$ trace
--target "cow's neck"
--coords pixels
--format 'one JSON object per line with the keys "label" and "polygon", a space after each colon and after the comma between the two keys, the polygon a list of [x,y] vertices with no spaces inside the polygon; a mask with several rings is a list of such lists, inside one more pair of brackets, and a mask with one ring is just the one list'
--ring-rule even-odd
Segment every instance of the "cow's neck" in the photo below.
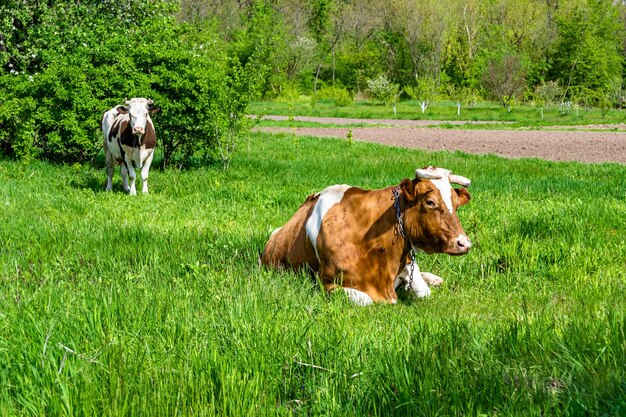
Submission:
{"label": "cow's neck", "polygon": [[[367,227],[368,232],[365,236],[365,240],[369,242],[371,246],[387,252],[392,258],[400,263],[407,257],[411,249],[410,245],[405,239],[400,232],[396,207],[394,205],[393,191],[396,187],[389,187],[385,189],[373,191],[376,195],[377,203],[372,206],[381,208],[369,219]],[[405,204],[403,196],[400,193],[400,212],[404,213]]]}

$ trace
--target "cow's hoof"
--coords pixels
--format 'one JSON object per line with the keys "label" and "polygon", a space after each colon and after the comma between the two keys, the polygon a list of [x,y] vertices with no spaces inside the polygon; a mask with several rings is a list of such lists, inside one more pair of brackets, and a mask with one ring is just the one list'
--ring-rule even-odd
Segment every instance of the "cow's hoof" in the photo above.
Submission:
{"label": "cow's hoof", "polygon": [[419,288],[421,289],[414,290],[414,294],[419,298],[422,298],[429,297],[431,293],[431,289],[426,286],[423,288]]}
{"label": "cow's hoof", "polygon": [[430,285],[435,287],[439,286],[443,283],[443,279],[440,277],[434,274],[426,272],[422,272],[421,274],[423,279]]}

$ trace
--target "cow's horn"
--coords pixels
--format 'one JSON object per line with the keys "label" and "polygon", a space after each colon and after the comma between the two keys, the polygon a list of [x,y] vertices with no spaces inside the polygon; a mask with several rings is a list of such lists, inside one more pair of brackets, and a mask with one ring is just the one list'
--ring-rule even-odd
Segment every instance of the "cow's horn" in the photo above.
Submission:
{"label": "cow's horn", "polygon": [[148,105],[152,105],[154,104],[153,100],[149,99],[147,99],[147,103]]}
{"label": "cow's horn", "polygon": [[417,179],[441,179],[442,177],[437,172],[432,169],[417,169],[415,173]]}
{"label": "cow's horn", "polygon": [[451,174],[449,177],[449,182],[451,183],[460,185],[466,188],[470,187],[471,183],[471,181],[467,178],[459,175]]}

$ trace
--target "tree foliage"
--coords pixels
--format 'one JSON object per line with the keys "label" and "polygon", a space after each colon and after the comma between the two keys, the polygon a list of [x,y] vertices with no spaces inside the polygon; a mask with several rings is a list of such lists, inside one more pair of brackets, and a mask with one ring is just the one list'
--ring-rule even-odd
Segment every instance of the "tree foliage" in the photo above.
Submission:
{"label": "tree foliage", "polygon": [[130,97],[150,97],[164,110],[154,119],[159,145],[163,147],[165,165],[175,160],[180,165],[190,164],[194,158],[220,159],[219,142],[226,132],[243,133],[246,122],[240,115],[245,114],[249,98],[263,73],[262,66],[256,65],[257,51],[247,51],[246,63],[241,63],[209,24],[195,25],[180,22],[175,19],[175,3],[167,1],[145,1],[129,0],[121,2],[92,0],[79,2],[69,1],[31,2],[12,1],[1,6],[0,15],[13,17],[1,20],[0,77],[0,145],[4,153],[26,160],[36,157],[62,161],[85,161],[93,158],[101,149],[100,119],[104,111]]}
{"label": "tree foliage", "polygon": [[404,91],[410,98],[419,102],[423,114],[430,103],[437,95],[437,82],[433,78],[425,77],[417,77],[414,85],[409,85],[404,87]]}
{"label": "tree foliage", "polygon": [[592,97],[597,101],[602,101],[614,87],[615,83],[622,84],[624,58],[623,41],[623,28],[619,19],[619,11],[611,0],[592,0],[586,1],[572,0],[563,7],[563,11],[558,20],[559,36],[554,57],[554,65],[553,70],[554,78],[564,86],[567,94],[574,96],[583,96]]}
{"label": "tree foliage", "polygon": [[518,57],[524,79],[522,91],[499,95],[498,100],[532,96],[535,87],[545,81],[555,81],[564,87],[566,98],[584,97],[588,102],[598,104],[605,96],[617,103],[615,91],[621,90],[624,72],[626,9],[625,3],[608,0],[522,0],[516,1],[458,0],[390,0],[382,6],[368,0],[271,0],[252,0],[245,2],[234,0],[206,0],[198,2],[182,1],[203,11],[206,18],[211,12],[220,17],[219,25],[228,40],[253,23],[248,16],[261,9],[276,25],[269,27],[254,23],[257,31],[271,33],[274,53],[265,62],[272,75],[264,86],[264,93],[269,97],[279,95],[285,85],[298,88],[302,93],[313,94],[319,87],[339,85],[346,88],[357,96],[367,88],[367,81],[384,74],[405,93],[415,86],[416,76],[434,79],[439,92],[471,90],[483,97],[491,97],[493,93],[485,83],[486,73],[505,63],[503,57]]}
{"label": "tree foliage", "polygon": [[513,55],[506,55],[499,59],[491,59],[483,76],[483,84],[486,90],[490,93],[505,107],[510,108],[512,102],[518,97],[525,87],[525,73],[522,67],[520,57]]}
{"label": "tree foliage", "polygon": [[400,94],[399,85],[391,82],[386,75],[380,73],[380,75],[372,79],[367,82],[369,90],[373,96],[382,101],[387,105],[392,105],[394,114],[396,113],[396,104]]}
{"label": "tree foliage", "polygon": [[246,133],[249,120],[243,117],[249,99],[259,93],[271,98],[302,93],[313,95],[315,100],[331,96],[337,105],[344,105],[368,90],[368,82],[384,73],[388,85],[398,88],[381,100],[392,106],[402,95],[419,100],[424,110],[432,98],[425,96],[419,80],[431,80],[436,95],[456,101],[458,110],[463,101],[475,102],[477,98],[495,98],[510,110],[513,101],[530,97],[537,101],[542,84],[555,83],[562,87],[562,102],[605,107],[624,105],[626,3],[609,0],[436,0],[390,0],[383,5],[367,0],[58,0],[5,0],[0,3],[0,152],[25,159],[36,157],[67,161],[90,160],[100,150],[99,119],[103,111],[131,96],[150,96],[164,111],[154,119],[165,164],[187,165],[199,160],[218,160],[227,166],[240,136]]}

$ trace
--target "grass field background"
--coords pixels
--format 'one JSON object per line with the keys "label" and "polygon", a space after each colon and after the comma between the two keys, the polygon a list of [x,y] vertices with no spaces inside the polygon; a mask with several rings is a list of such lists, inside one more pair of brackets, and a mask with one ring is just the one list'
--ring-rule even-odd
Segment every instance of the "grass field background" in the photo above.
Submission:
{"label": "grass field background", "polygon": [[[461,128],[483,128],[490,127],[499,129],[557,127],[564,128],[575,125],[612,125],[624,123],[626,109],[613,109],[587,108],[583,106],[566,106],[554,105],[545,107],[541,118],[541,107],[528,103],[519,103],[509,111],[496,102],[482,101],[472,106],[462,105],[461,112],[457,115],[457,107],[455,102],[447,100],[434,100],[426,110],[422,113],[419,103],[413,100],[404,100],[397,103],[397,112],[394,116],[392,107],[376,101],[362,100],[343,107],[336,106],[332,100],[321,100],[313,101],[310,96],[302,96],[292,100],[259,101],[251,103],[250,110],[253,114],[262,115],[310,116],[315,117],[342,117],[364,119],[393,119],[416,120],[461,121],[481,121],[480,125],[463,124]],[[265,121],[261,122],[266,125],[285,125],[287,122]],[[447,126],[445,124],[438,127],[458,128],[460,126]],[[302,122],[292,122],[291,125],[302,125]]]}
{"label": "grass field background", "polygon": [[[547,162],[534,159],[514,160],[457,153],[429,153],[357,142],[255,133],[243,143],[229,169],[151,170],[149,196],[130,197],[122,192],[117,171],[112,194],[104,192],[105,174],[102,166],[61,166],[0,161],[0,416],[28,415],[111,416],[309,415],[432,416],[520,415],[621,416],[626,415],[626,166]],[[270,231],[286,222],[308,195],[336,182],[378,189],[412,176],[415,168],[433,164],[471,178],[473,200],[460,210],[461,221],[476,246],[464,257],[418,254],[420,268],[444,277],[444,285],[423,301],[402,293],[399,305],[353,306],[340,294],[326,296],[310,278],[299,273],[266,271],[258,266],[257,259]]]}

